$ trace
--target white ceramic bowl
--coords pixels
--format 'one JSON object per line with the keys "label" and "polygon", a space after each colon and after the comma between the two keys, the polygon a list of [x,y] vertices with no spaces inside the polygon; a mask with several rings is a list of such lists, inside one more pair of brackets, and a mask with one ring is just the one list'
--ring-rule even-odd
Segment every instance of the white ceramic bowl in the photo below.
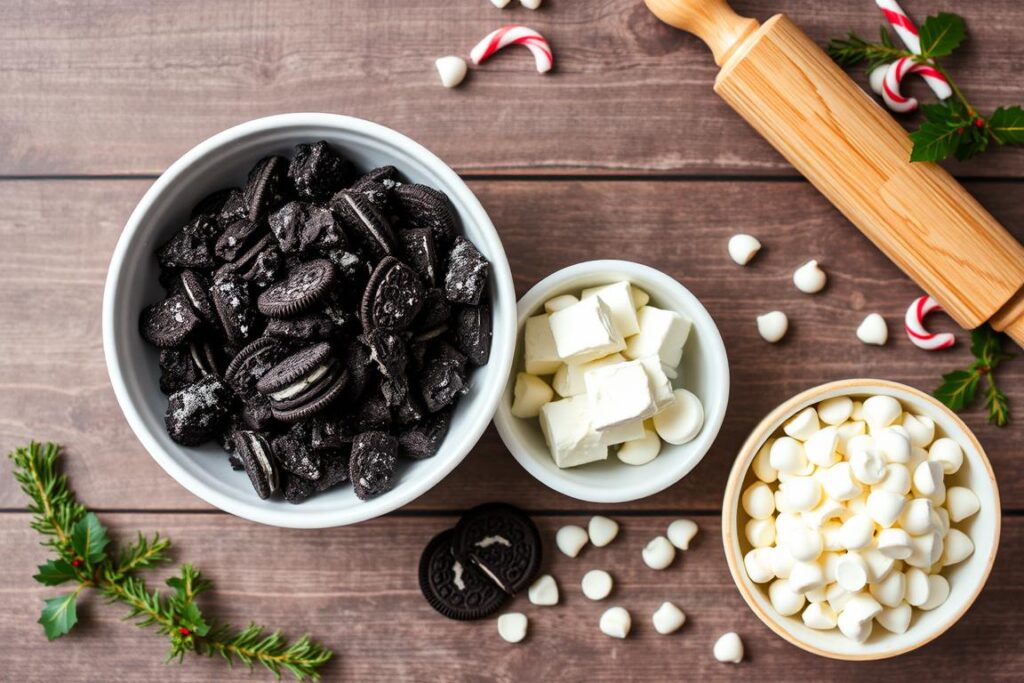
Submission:
{"label": "white ceramic bowl", "polygon": [[657,458],[642,466],[626,465],[612,455],[605,461],[564,469],[555,466],[537,420],[516,418],[511,413],[512,395],[516,373],[523,370],[523,343],[518,343],[512,372],[495,417],[495,424],[504,443],[521,465],[542,483],[566,495],[589,502],[616,503],[636,500],[661,491],[680,480],[695,467],[709,450],[721,427],[726,411],[730,385],[728,360],[721,336],[712,318],[694,295],[676,280],[653,268],[632,262],[616,260],[597,260],[578,264],[556,272],[537,283],[518,303],[518,340],[521,336],[526,319],[542,311],[544,302],[560,294],[577,294],[585,288],[626,280],[647,292],[651,298],[650,305],[679,312],[692,320],[693,326],[684,351],[680,375],[683,383],[673,382],[695,393],[703,403],[706,420],[696,439],[682,445],[664,444]]}
{"label": "white ceramic bowl", "polygon": [[[455,172],[427,149],[393,130],[361,119],[327,114],[303,113],[274,116],[247,122],[211,137],[182,156],[151,186],[132,213],[114,251],[106,283],[103,305],[104,352],[115,394],[129,424],[148,452],[181,485],[207,502],[235,515],[270,525],[309,528],[344,525],[376,517],[408,503],[432,487],[460,463],[479,438],[492,418],[507,377],[514,349],[515,293],[509,266],[497,232],[477,199]],[[489,364],[474,371],[471,391],[461,399],[441,450],[431,459],[402,462],[394,489],[367,502],[360,501],[348,486],[341,486],[294,506],[282,500],[259,500],[245,474],[232,471],[218,445],[187,449],[171,441],[164,428],[165,396],[158,390],[157,352],[138,335],[138,317],[144,306],[162,297],[153,250],[169,238],[185,221],[193,204],[213,190],[243,184],[252,165],[267,154],[290,155],[295,144],[322,139],[326,140],[363,170],[390,163],[411,181],[426,184],[446,192],[458,214],[463,232],[490,261],[490,301],[493,312],[493,343]]]}
{"label": "white ceramic bowl", "polygon": [[[798,647],[821,656],[847,660],[872,660],[896,656],[920,647],[945,632],[967,611],[985,584],[995,559],[1000,535],[1001,515],[999,496],[991,465],[977,439],[959,417],[931,396],[906,385],[882,380],[855,379],[828,383],[803,392],[779,406],[758,425],[743,446],[730,474],[723,503],[723,544],[733,579],[747,603],[759,618],[777,634]],[[932,418],[936,425],[936,435],[952,437],[963,447],[965,459],[960,471],[946,478],[946,484],[966,486],[976,493],[981,504],[980,512],[955,526],[969,535],[976,548],[969,559],[943,570],[952,590],[945,603],[930,611],[914,610],[910,628],[903,634],[892,634],[876,623],[867,642],[859,645],[836,630],[818,631],[804,625],[799,614],[789,617],[778,615],[767,597],[767,584],[759,585],[750,581],[743,564],[743,556],[750,549],[742,530],[748,518],[739,506],[742,492],[755,478],[750,466],[759,449],[789,418],[810,405],[838,396],[865,397],[871,395],[889,395],[900,401],[905,410]]]}

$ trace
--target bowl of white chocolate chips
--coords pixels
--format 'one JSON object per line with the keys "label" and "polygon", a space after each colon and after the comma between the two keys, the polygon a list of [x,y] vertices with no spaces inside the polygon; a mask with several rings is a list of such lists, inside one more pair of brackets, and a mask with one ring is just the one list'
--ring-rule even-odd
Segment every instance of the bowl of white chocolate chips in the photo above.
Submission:
{"label": "bowl of white chocolate chips", "polygon": [[585,262],[560,270],[539,282],[518,302],[518,341],[509,382],[494,420],[500,435],[514,457],[541,482],[566,495],[592,502],[626,502],[657,493],[683,478],[708,452],[724,419],[729,391],[729,371],[725,348],[714,321],[694,295],[675,279],[650,267],[628,261],[606,260]]}
{"label": "bowl of white chocolate chips", "polygon": [[999,496],[992,468],[976,437],[958,417],[932,397],[905,385],[881,380],[857,379],[824,384],[795,396],[767,416],[745,442],[731,472],[723,504],[723,540],[730,571],[744,599],[762,621],[783,638],[807,651],[837,659],[868,660],[896,656],[921,646],[948,630],[969,608],[985,584],[996,555],[1000,530]]}

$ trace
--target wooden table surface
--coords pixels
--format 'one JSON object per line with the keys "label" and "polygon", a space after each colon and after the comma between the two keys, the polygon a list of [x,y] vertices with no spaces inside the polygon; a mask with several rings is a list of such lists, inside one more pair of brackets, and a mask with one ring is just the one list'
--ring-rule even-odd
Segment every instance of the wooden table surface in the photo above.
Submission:
{"label": "wooden table surface", "polygon": [[[956,349],[935,355],[916,350],[900,331],[900,319],[918,290],[711,92],[715,66],[701,43],[659,25],[638,0],[549,0],[534,14],[516,6],[499,13],[487,0],[246,0],[0,1],[0,442],[8,450],[32,438],[62,442],[74,488],[122,539],[141,528],[174,538],[177,559],[195,562],[216,582],[207,610],[238,622],[251,618],[297,634],[308,631],[339,655],[324,672],[327,679],[611,680],[669,678],[845,679],[923,675],[931,679],[1023,679],[1024,488],[1021,418],[1005,430],[989,426],[977,409],[964,415],[992,458],[1004,505],[1003,543],[987,589],[962,621],[934,643],[896,660],[856,665],[817,658],[780,641],[745,607],[729,576],[719,540],[719,504],[729,464],[750,428],[784,397],[827,380],[873,375],[932,390],[942,372],[969,361],[963,333]],[[520,294],[552,270],[583,260],[614,256],[648,263],[679,278],[704,302],[722,330],[732,366],[731,404],[721,434],[701,465],[679,485],[626,506],[584,504],[543,488],[515,463],[491,428],[465,462],[435,489],[397,513],[353,527],[318,531],[273,529],[234,518],[203,503],[166,476],[133,437],[114,400],[103,361],[99,308],[107,264],[126,217],[157,174],[199,140],[245,119],[288,111],[346,112],[392,126],[430,147],[468,179],[501,233]],[[263,680],[205,659],[165,667],[161,639],[119,622],[124,611],[93,596],[80,607],[81,622],[70,636],[49,645],[35,621],[47,590],[30,579],[43,556],[5,459],[0,466],[0,658],[3,680]],[[459,624],[438,617],[418,594],[415,568],[422,545],[464,508],[491,499],[509,501],[534,512],[545,538],[545,567],[562,585],[562,606],[537,609],[520,596],[511,604],[531,617],[531,637],[519,647],[499,641],[493,620]],[[950,9],[966,16],[971,40],[948,64],[982,110],[1024,102],[1023,5],[1015,0],[904,2],[913,17]],[[539,77],[526,50],[515,50],[473,71],[460,90],[439,87],[432,59],[467,50],[488,31],[508,21],[528,23],[548,36],[556,53],[557,71]],[[1024,239],[1024,152],[1004,149],[952,169],[1009,230]],[[784,10],[820,43],[851,29],[874,36],[881,17],[871,1],[824,3],[807,0],[736,0],[737,11],[763,19]],[[597,619],[604,606],[581,598],[578,579],[591,567],[606,567],[617,579],[613,602],[630,608],[636,625],[631,638],[617,642],[598,633]],[[619,519],[625,531],[616,543],[570,560],[553,550],[553,532],[599,511]],[[682,514],[701,524],[699,542],[666,572],[648,571],[639,559],[642,544]],[[813,298],[798,293],[789,280],[794,266],[816,256],[831,275],[828,290]],[[783,343],[770,347],[757,336],[754,317],[775,307],[789,311],[792,331]],[[648,616],[663,599],[676,601],[689,616],[683,631],[668,638],[653,633]],[[767,248],[743,271],[726,257],[725,241],[736,231],[759,235]],[[710,645],[727,629],[741,633],[749,656],[739,668],[714,662]],[[891,330],[888,347],[865,347],[852,332],[872,310],[884,314]],[[1024,412],[1024,362],[1016,361],[1000,374],[1015,409]],[[936,315],[934,328],[953,329],[951,322]],[[910,93],[931,97],[917,82]]]}

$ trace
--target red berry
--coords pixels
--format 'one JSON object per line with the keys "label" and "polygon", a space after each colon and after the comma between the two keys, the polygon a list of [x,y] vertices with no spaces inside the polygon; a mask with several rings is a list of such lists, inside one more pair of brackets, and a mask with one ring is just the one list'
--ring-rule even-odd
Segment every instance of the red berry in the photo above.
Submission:
{"label": "red berry", "polygon": [[980,128],[984,126],[985,122],[983,118],[979,117],[975,118],[974,123],[975,127]]}
{"label": "red berry", "polygon": [[81,564],[81,560],[77,558],[74,558],[72,562],[72,566],[78,568]]}
{"label": "red berry", "polygon": [[179,632],[182,636],[186,636],[190,635],[190,631],[188,628],[184,627],[179,627]]}
{"label": "red berry", "polygon": [[957,129],[957,133],[958,135],[962,135],[964,131],[964,127],[960,127]]}

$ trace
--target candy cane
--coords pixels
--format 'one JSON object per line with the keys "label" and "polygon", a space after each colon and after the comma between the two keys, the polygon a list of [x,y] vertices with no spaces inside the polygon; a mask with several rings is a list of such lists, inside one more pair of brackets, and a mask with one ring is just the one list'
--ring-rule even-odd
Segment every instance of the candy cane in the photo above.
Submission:
{"label": "candy cane", "polygon": [[[886,19],[910,52],[918,55],[922,53],[918,28],[895,0],[875,0]],[[945,99],[952,95],[947,79],[935,70],[933,77],[925,76],[925,80],[939,99]],[[910,109],[897,111],[909,111],[916,107],[916,102]]]}
{"label": "candy cane", "polygon": [[918,106],[918,102],[915,98],[903,96],[900,92],[900,84],[905,75],[909,73],[916,73],[922,76],[940,98],[945,99],[951,95],[952,91],[947,81],[933,66],[916,62],[910,57],[902,57],[888,67],[882,85],[882,97],[886,104],[891,110],[902,113],[912,111]]}
{"label": "candy cane", "polygon": [[550,71],[553,65],[553,56],[548,43],[539,33],[525,26],[519,25],[508,25],[494,31],[488,35],[475,46],[470,53],[471,59],[474,64],[480,64],[501,49],[509,45],[523,45],[529,49],[534,56],[538,72],[543,73]]}
{"label": "candy cane", "polygon": [[912,343],[918,347],[930,351],[939,350],[951,347],[955,342],[955,336],[951,333],[934,334],[926,330],[923,325],[923,320],[931,311],[942,310],[941,305],[930,296],[922,296],[913,301],[905,314],[905,330]]}

